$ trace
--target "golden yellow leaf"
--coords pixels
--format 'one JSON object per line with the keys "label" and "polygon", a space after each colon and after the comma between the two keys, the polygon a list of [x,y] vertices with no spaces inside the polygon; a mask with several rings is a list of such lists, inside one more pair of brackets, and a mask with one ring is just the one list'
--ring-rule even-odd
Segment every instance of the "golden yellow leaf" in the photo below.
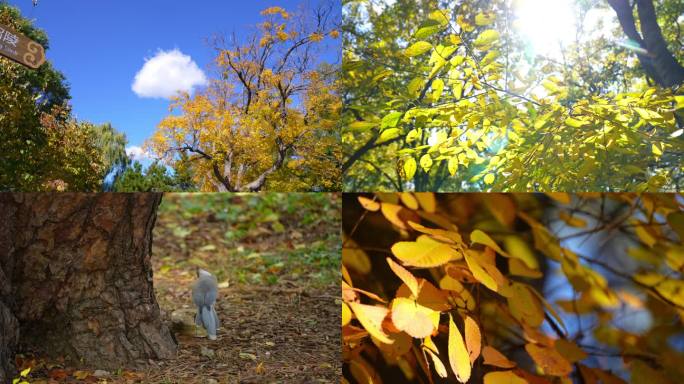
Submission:
{"label": "golden yellow leaf", "polygon": [[555,200],[563,204],[570,204],[571,200],[571,196],[567,193],[561,192],[549,192],[545,194],[554,200]]}
{"label": "golden yellow leaf", "polygon": [[399,297],[392,300],[391,311],[392,322],[396,328],[416,338],[424,338],[430,335],[437,328],[439,321],[439,312],[421,305],[417,304],[415,300],[407,298]]}
{"label": "golden yellow leaf", "polygon": [[533,278],[539,278],[543,276],[543,274],[541,271],[529,268],[524,262],[516,258],[509,258],[509,272],[513,275],[526,277]]}
{"label": "golden yellow leaf", "polygon": [[497,220],[502,224],[508,227],[510,227],[515,219],[516,215],[516,207],[514,202],[510,195],[499,193],[488,193],[486,194],[480,194],[482,202],[486,205],[488,209]]}
{"label": "golden yellow leaf", "polygon": [[516,375],[513,371],[498,371],[494,372],[489,372],[485,375],[483,379],[485,384],[526,384],[529,382],[521,377]]}
{"label": "golden yellow leaf", "polygon": [[457,380],[462,383],[466,383],[469,379],[471,374],[471,366],[468,352],[460,332],[454,323],[453,318],[450,313],[449,318],[448,352],[450,365],[452,370],[456,376]]}
{"label": "golden yellow leaf", "polygon": [[472,243],[480,244],[485,245],[491,248],[498,253],[504,256],[508,257],[508,254],[500,248],[498,244],[488,235],[484,232],[478,229],[472,231],[470,237]]}
{"label": "golden yellow leaf", "polygon": [[353,269],[362,274],[368,274],[371,269],[371,262],[364,250],[363,251],[353,239],[346,239],[342,252],[342,264],[351,269]]}
{"label": "golden yellow leaf", "polygon": [[389,265],[392,270],[407,286],[410,290],[414,297],[418,297],[418,282],[416,278],[407,270],[400,265],[394,262],[391,258],[387,257],[386,259]]}
{"label": "golden yellow leaf", "polygon": [[405,332],[397,332],[393,333],[389,333],[388,336],[393,342],[392,344],[388,344],[381,342],[375,338],[371,336],[372,342],[383,352],[385,356],[397,358],[405,354],[411,350],[413,342],[413,338]]}
{"label": "golden yellow leaf", "polygon": [[467,250],[464,255],[467,265],[470,270],[475,278],[481,283],[491,290],[498,291],[498,287],[496,282],[493,277],[488,274],[483,268],[480,264],[478,255],[479,255],[477,251]]}
{"label": "golden yellow leaf", "polygon": [[458,260],[463,256],[449,245],[435,240],[425,235],[420,235],[415,242],[399,242],[394,244],[391,249],[393,254],[406,265],[425,268],[440,266],[452,260]]}
{"label": "golden yellow leaf", "polygon": [[514,282],[512,282],[509,288],[511,294],[507,298],[508,304],[511,314],[515,319],[532,327],[539,327],[542,323],[544,319],[544,312],[541,304],[538,299],[525,284]]}
{"label": "golden yellow leaf", "polygon": [[430,192],[419,192],[414,194],[423,210],[430,213],[434,213],[436,210],[436,199],[434,193]]}
{"label": "golden yellow leaf", "polygon": [[381,204],[378,202],[368,198],[359,195],[358,200],[360,204],[361,204],[364,209],[375,212],[376,211],[380,210]]}
{"label": "golden yellow leaf", "polygon": [[405,230],[409,229],[406,221],[412,221],[417,222],[420,218],[414,212],[396,204],[382,202],[381,207],[381,211],[387,220],[398,227]]}
{"label": "golden yellow leaf", "polygon": [[455,301],[457,306],[462,309],[466,309],[470,311],[475,310],[475,301],[471,293],[457,280],[447,274],[441,279],[439,284],[441,289],[446,290],[453,291],[457,293],[458,295]]}
{"label": "golden yellow leaf", "polygon": [[455,231],[451,231],[442,229],[429,228],[417,223],[412,222],[408,222],[408,225],[415,230],[422,233],[430,235],[436,240],[452,244],[462,244],[462,239],[459,233]]}
{"label": "golden yellow leaf", "polygon": [[346,303],[342,302],[342,325],[343,327],[351,322],[352,316],[351,311]]}
{"label": "golden yellow leaf", "polygon": [[514,235],[505,237],[504,242],[504,246],[508,253],[509,257],[518,259],[522,261],[531,269],[538,270],[539,266],[538,262],[534,254],[526,242],[519,236]]}
{"label": "golden yellow leaf", "polygon": [[586,352],[581,349],[577,344],[569,340],[563,339],[559,339],[554,342],[554,347],[568,362],[573,363],[577,362],[584,359],[588,356]]}
{"label": "golden yellow leaf", "polygon": [[576,216],[572,215],[571,215],[565,211],[560,211],[559,216],[564,222],[570,226],[578,228],[582,228],[586,227],[587,223],[586,220],[584,220]]}
{"label": "golden yellow leaf", "polygon": [[438,350],[431,337],[429,336],[425,338],[423,342],[423,347],[426,348],[430,349],[432,351],[437,354],[439,354]]}
{"label": "golden yellow leaf", "polygon": [[403,192],[399,194],[400,198],[400,199],[404,204],[404,205],[410,209],[415,210],[419,208],[419,205],[417,200],[412,193],[407,192]]}
{"label": "golden yellow leaf", "polygon": [[477,324],[470,316],[466,316],[464,320],[465,324],[465,341],[469,355],[470,360],[471,364],[477,359],[480,354],[482,337],[479,326]]}
{"label": "golden yellow leaf", "polygon": [[448,376],[448,373],[445,366],[438,356],[429,349],[425,349],[430,356],[431,357],[435,367],[435,370],[440,377],[445,378]]}
{"label": "golden yellow leaf", "polygon": [[572,365],[564,358],[560,354],[556,349],[535,344],[529,343],[525,345],[525,349],[536,364],[545,374],[555,376],[568,376],[572,371]]}
{"label": "golden yellow leaf", "polygon": [[355,381],[359,383],[368,384],[382,384],[382,381],[379,376],[378,372],[374,369],[372,365],[365,360],[362,356],[357,356],[349,362],[349,366],[350,372]]}
{"label": "golden yellow leaf", "polygon": [[370,334],[378,340],[387,344],[392,344],[393,342],[388,336],[382,328],[382,322],[390,311],[385,307],[367,305],[356,302],[349,302],[348,304],[361,324],[366,330]]}
{"label": "golden yellow leaf", "polygon": [[482,351],[483,360],[484,358],[483,364],[490,365],[502,368],[512,368],[516,366],[516,363],[510,360],[500,352],[494,348],[490,346],[485,346]]}

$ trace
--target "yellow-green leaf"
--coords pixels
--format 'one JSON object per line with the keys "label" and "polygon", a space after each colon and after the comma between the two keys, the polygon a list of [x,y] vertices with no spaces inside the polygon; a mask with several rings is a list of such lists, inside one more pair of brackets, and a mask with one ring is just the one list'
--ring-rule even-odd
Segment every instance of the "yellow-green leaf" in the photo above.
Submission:
{"label": "yellow-green leaf", "polygon": [[485,175],[484,180],[485,184],[489,184],[488,185],[493,183],[495,179],[495,175],[491,173],[487,173],[489,174]]}
{"label": "yellow-green leaf", "polygon": [[479,48],[491,45],[499,39],[499,32],[493,29],[489,29],[484,31],[478,35],[478,37],[474,40],[473,45]]}
{"label": "yellow-green leaf", "polygon": [[476,15],[475,20],[476,25],[481,26],[485,26],[491,24],[494,20],[494,14],[492,13],[483,14],[485,13],[478,13],[480,14]]}
{"label": "yellow-green leaf", "polygon": [[397,138],[400,134],[401,132],[399,128],[388,128],[390,129],[385,129],[380,135],[380,136],[376,142],[378,144]]}
{"label": "yellow-green leaf", "polygon": [[377,122],[355,121],[348,125],[348,129],[350,130],[357,131],[363,131],[371,129],[379,125],[378,124]]}
{"label": "yellow-green leaf", "polygon": [[431,154],[424,154],[420,159],[420,164],[422,169],[426,172],[428,172],[431,167],[433,163],[433,161],[430,155]]}
{"label": "yellow-green leaf", "polygon": [[449,158],[448,163],[448,170],[451,176],[454,176],[456,173],[458,169],[458,163],[459,165],[458,159],[456,156],[452,156],[454,157]]}
{"label": "yellow-green leaf", "polygon": [[431,50],[434,47],[429,42],[423,41],[418,41],[407,48],[404,52],[406,56],[411,57],[417,56],[425,53]]}
{"label": "yellow-green leaf", "polygon": [[661,156],[663,153],[658,144],[659,143],[653,143],[652,146],[652,153],[656,156]]}
{"label": "yellow-green leaf", "polygon": [[417,169],[417,167],[416,160],[412,157],[408,157],[410,158],[405,159],[403,166],[404,171],[406,180],[412,180],[414,176]]}

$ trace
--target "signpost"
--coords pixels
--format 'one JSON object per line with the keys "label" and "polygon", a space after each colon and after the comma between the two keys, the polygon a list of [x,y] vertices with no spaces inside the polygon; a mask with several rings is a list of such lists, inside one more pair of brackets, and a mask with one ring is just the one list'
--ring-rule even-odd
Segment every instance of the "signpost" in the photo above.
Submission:
{"label": "signpost", "polygon": [[44,49],[41,45],[34,41],[10,28],[0,24],[0,55],[1,55],[30,68],[36,69],[42,65],[45,61],[45,54]]}

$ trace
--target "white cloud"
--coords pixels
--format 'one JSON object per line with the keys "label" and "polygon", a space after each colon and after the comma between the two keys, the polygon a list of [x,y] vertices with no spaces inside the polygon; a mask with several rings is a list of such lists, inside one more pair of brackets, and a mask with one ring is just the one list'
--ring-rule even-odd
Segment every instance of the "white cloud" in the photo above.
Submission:
{"label": "white cloud", "polygon": [[150,160],[152,159],[152,155],[150,153],[139,146],[131,146],[126,148],[126,153],[131,160],[144,161]]}
{"label": "white cloud", "polygon": [[208,82],[204,73],[197,65],[190,56],[184,54],[178,49],[168,51],[164,51],[160,50],[154,57],[147,59],[144,65],[137,73],[133,82],[132,89],[139,97],[154,98],[170,98],[176,95],[178,91],[183,91],[191,93],[194,87],[204,85]]}

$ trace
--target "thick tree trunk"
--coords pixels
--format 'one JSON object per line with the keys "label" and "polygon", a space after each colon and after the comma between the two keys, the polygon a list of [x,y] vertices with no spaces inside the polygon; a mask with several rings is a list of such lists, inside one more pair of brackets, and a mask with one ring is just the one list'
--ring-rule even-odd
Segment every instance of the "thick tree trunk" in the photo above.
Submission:
{"label": "thick tree trunk", "polygon": [[19,344],[24,348],[40,351],[49,355],[70,357],[76,364],[82,363],[95,368],[114,369],[124,366],[138,366],[150,359],[168,359],[176,356],[176,344],[168,329],[161,321],[159,307],[154,296],[150,258],[152,232],[161,195],[152,193],[126,194],[4,194],[0,195],[0,325],[0,382],[8,379],[7,373],[13,366],[7,362],[13,357],[19,327]]}
{"label": "thick tree trunk", "polygon": [[669,50],[663,37],[662,32],[658,24],[653,2],[653,0],[637,0],[637,9],[641,25],[641,29],[645,44],[647,49],[653,58],[653,63],[655,68],[662,80],[664,86],[669,87],[679,85],[684,83],[684,68],[676,60],[673,55]]}
{"label": "thick tree trunk", "polygon": [[658,24],[652,0],[636,0],[641,31],[641,35],[637,30],[632,8],[628,0],[608,0],[609,4],[613,9],[626,36],[637,43],[649,53],[645,54],[636,53],[640,63],[646,74],[650,77],[660,86],[669,87],[684,83],[684,67],[678,63],[668,48]]}

